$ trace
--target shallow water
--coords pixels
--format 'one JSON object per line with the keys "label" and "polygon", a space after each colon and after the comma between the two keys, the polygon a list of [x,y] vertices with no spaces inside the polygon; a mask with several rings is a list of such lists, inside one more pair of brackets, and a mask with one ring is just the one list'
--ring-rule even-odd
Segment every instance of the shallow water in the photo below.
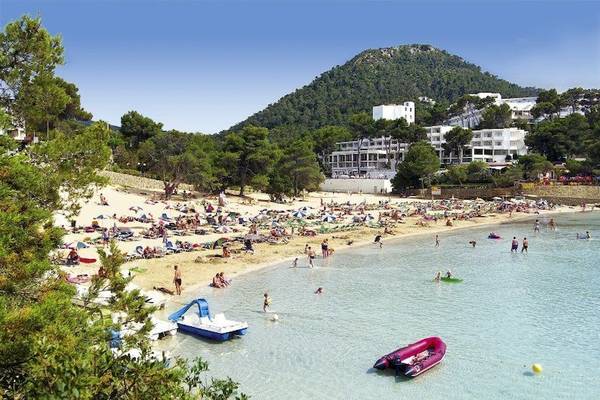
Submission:
{"label": "shallow water", "polygon": [[[533,234],[533,221],[493,227],[505,239],[493,240],[485,239],[491,227],[439,235],[442,245],[435,249],[433,234],[394,243],[387,241],[383,248],[363,247],[339,253],[324,262],[318,259],[316,269],[300,268],[292,269],[288,263],[237,278],[227,290],[206,289],[197,294],[209,301],[211,312],[224,312],[231,319],[248,321],[250,328],[245,337],[224,343],[214,343],[181,334],[171,339],[175,354],[190,358],[201,356],[210,363],[211,371],[215,376],[228,376],[241,383],[242,390],[256,399],[388,399],[403,398],[426,399],[557,399],[561,398],[600,399],[600,281],[600,240],[575,240],[575,233],[587,230],[600,239],[600,213],[578,213],[556,217],[559,231],[550,233],[543,224],[541,233]],[[370,368],[380,355],[433,334],[442,337],[448,346],[446,357],[440,365],[414,380],[396,379],[393,372],[375,372]],[[436,271],[449,269],[465,281],[459,284],[432,283]],[[529,254],[510,254],[511,236],[529,237]],[[263,291],[268,291],[273,300],[272,309],[280,317],[278,322],[269,321],[270,315],[261,313]],[[529,368],[535,361],[545,368],[541,375],[533,376]],[[469,239],[478,241],[475,250],[468,245]],[[325,288],[322,295],[313,294],[318,286]]]}

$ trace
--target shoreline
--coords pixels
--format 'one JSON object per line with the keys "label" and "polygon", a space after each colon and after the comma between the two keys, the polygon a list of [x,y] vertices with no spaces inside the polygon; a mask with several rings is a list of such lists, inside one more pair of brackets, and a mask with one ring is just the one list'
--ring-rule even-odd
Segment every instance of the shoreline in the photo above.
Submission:
{"label": "shoreline", "polygon": [[[445,232],[453,232],[457,230],[465,230],[497,225],[504,225],[544,216],[553,215],[560,215],[581,212],[573,206],[564,206],[557,210],[542,211],[538,214],[525,213],[521,214],[517,214],[510,217],[506,214],[497,214],[493,216],[487,216],[480,218],[484,221],[468,224],[449,227],[445,225],[435,225],[428,227],[426,231],[418,231],[403,233],[399,235],[385,236],[385,243],[397,243],[407,239],[422,236],[429,234],[437,234]],[[174,295],[166,299],[164,311],[169,311],[172,307],[184,305],[195,297],[193,293],[210,286],[211,280],[195,283],[184,289],[181,296]],[[281,258],[274,260],[270,260],[246,267],[241,271],[235,272],[235,277],[238,278],[254,272],[277,266],[286,262],[290,262],[297,257],[305,257],[305,254],[287,255]],[[374,241],[365,238],[355,242],[350,246],[343,247],[335,250],[337,252],[345,252],[351,249],[364,247],[368,245],[372,245]],[[506,220],[499,220],[498,217],[506,216]],[[320,235],[319,239],[323,238],[327,235]],[[216,290],[228,290],[226,289],[213,289]]]}

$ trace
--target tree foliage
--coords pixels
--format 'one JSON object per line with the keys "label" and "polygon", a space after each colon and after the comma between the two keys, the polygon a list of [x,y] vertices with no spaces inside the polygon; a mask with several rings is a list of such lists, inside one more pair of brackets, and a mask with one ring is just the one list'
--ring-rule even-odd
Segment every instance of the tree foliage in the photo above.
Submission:
{"label": "tree foliage", "polygon": [[398,167],[397,173],[392,180],[392,187],[395,192],[399,192],[407,188],[413,188],[428,183],[423,180],[430,176],[440,168],[440,161],[433,147],[427,142],[421,141],[411,145],[403,162]]}
{"label": "tree foliage", "polygon": [[444,150],[448,153],[452,155],[458,155],[459,163],[462,163],[463,154],[465,146],[469,144],[473,137],[473,132],[469,129],[462,128],[457,126],[445,134],[445,139],[446,143],[443,144]]}

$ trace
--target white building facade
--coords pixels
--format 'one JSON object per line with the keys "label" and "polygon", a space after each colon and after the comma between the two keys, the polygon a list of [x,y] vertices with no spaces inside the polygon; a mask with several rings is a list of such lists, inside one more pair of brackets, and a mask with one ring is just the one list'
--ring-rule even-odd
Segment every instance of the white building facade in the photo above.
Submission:
{"label": "white building facade", "polygon": [[[525,144],[525,136],[527,132],[518,128],[510,127],[512,128],[487,129],[473,130],[473,137],[469,145],[465,146],[462,158],[462,163],[467,163],[473,161],[483,161],[489,163],[502,163],[512,160],[517,156],[527,155],[527,148]],[[437,152],[438,156],[443,164],[459,163],[459,154],[449,154],[444,150],[443,146],[446,142],[445,135],[454,127],[450,126],[433,126],[431,127],[425,127],[428,139]]]}
{"label": "white building facade", "polygon": [[414,102],[405,102],[401,105],[381,105],[373,107],[372,112],[373,121],[374,120],[384,119],[389,120],[397,120],[403,118],[407,121],[408,124],[413,124],[415,121],[415,106]]}
{"label": "white building facade", "polygon": [[[337,150],[330,155],[328,161],[334,178],[361,177],[375,179],[390,179],[395,175],[397,164],[403,161],[409,145],[387,137],[344,142],[337,143]],[[472,142],[464,148],[462,159],[463,164],[473,161],[483,161],[489,163],[504,163],[527,153],[525,142],[526,131],[516,128],[503,128],[501,129],[490,129],[474,130]],[[459,163],[459,154],[448,153],[444,150],[445,136],[454,126],[441,125],[437,126],[426,127],[427,138],[435,150],[443,164]]]}

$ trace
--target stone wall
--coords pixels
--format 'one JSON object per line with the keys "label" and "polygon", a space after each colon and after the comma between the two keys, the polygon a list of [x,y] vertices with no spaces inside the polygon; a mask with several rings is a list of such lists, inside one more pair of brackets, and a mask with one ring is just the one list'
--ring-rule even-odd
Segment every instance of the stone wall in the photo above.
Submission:
{"label": "stone wall", "polygon": [[[109,179],[110,184],[115,185],[129,187],[143,190],[154,191],[164,191],[164,185],[162,181],[139,176],[130,175],[111,171],[103,171],[99,174]],[[183,190],[192,191],[193,189],[192,185],[181,184],[178,190]]]}
{"label": "stone wall", "polygon": [[600,203],[600,186],[576,185],[524,185],[522,189],[523,196],[534,196],[545,199],[557,203],[572,205],[578,205],[583,202],[588,203]]}

